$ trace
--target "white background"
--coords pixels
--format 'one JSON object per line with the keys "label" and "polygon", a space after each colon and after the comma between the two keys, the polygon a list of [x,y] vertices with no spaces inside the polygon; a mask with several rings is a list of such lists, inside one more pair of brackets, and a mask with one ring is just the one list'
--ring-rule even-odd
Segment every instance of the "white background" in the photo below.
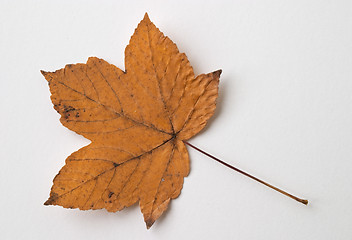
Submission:
{"label": "white background", "polygon": [[[1,109],[0,168],[0,239],[257,239],[352,239],[352,111],[352,1],[200,1],[8,1],[0,0],[0,105]],[[269,182],[310,201],[308,207],[296,202],[222,166],[190,148],[191,174],[187,177],[180,197],[172,202],[168,211],[147,232],[142,215],[137,205],[116,213],[109,213],[104,210],[94,211],[82,211],[42,205],[49,195],[53,179],[70,153],[90,142],[62,126],[59,121],[59,114],[53,109],[47,83],[38,70],[54,71],[69,63],[85,62],[89,56],[97,56],[124,69],[124,48],[145,12],[149,13],[150,19],[186,53],[197,74],[223,69],[217,110],[206,130],[189,141],[193,144]]]}

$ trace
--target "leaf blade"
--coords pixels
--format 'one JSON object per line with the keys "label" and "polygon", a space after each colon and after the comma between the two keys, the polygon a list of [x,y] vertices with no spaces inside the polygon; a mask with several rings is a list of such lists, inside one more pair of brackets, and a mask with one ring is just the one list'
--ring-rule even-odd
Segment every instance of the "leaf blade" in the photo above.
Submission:
{"label": "leaf blade", "polygon": [[215,111],[219,79],[221,71],[194,76],[193,70],[185,54],[179,52],[176,45],[153,24],[146,15],[135,31],[125,51],[126,72],[101,59],[94,57],[89,58],[86,64],[67,65],[62,69],[52,72],[41,72],[50,84],[51,98],[55,108],[61,116],[60,121],[66,127],[91,140],[91,144],[70,155],[66,160],[66,164],[54,179],[50,196],[44,205],[58,205],[68,208],[78,208],[82,210],[104,208],[114,213],[139,201],[140,207],[148,229],[166,210],[171,199],[179,197],[184,179],[189,173],[189,156],[183,141],[197,134],[205,125]]}

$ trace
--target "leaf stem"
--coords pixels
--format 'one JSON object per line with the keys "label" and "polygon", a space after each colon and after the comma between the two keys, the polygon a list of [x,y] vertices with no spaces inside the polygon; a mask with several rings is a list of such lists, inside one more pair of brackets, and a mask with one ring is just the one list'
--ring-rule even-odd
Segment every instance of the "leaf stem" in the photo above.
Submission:
{"label": "leaf stem", "polygon": [[278,188],[270,184],[266,183],[266,182],[255,177],[249,174],[244,171],[237,168],[221,160],[202,150],[188,142],[184,140],[183,141],[184,143],[189,146],[200,152],[205,155],[224,165],[229,168],[238,172],[254,180],[267,186],[268,187],[273,189],[301,203],[306,205],[308,204],[308,200],[302,199],[297,197]]}

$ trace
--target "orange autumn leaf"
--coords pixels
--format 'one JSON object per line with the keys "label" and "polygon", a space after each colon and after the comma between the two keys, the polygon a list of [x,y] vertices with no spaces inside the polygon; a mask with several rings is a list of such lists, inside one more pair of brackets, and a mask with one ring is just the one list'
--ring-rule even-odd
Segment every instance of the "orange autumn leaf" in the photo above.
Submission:
{"label": "orange autumn leaf", "polygon": [[148,229],[167,208],[171,200],[178,197],[183,185],[183,178],[189,174],[189,159],[187,150],[183,142],[198,133],[205,125],[214,112],[218,93],[218,86],[221,70],[196,76],[185,54],[179,52],[176,45],[159,31],[146,15],[136,29],[125,51],[125,72],[100,58],[90,57],[86,64],[67,65],[62,69],[52,72],[42,72],[49,84],[53,105],[61,116],[60,120],[63,125],[90,140],[91,144],[71,154],[66,160],[66,164],[54,178],[50,196],[44,205],[58,205],[68,208],[78,208],[83,210],[104,208],[113,213],[138,202]]}

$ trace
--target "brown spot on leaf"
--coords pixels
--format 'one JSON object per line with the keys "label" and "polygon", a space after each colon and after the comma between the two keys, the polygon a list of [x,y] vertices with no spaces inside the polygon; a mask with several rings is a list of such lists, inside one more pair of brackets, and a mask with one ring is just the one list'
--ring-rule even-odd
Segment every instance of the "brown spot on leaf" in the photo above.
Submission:
{"label": "brown spot on leaf", "polygon": [[110,192],[108,196],[108,198],[111,198],[114,193],[115,192]]}

